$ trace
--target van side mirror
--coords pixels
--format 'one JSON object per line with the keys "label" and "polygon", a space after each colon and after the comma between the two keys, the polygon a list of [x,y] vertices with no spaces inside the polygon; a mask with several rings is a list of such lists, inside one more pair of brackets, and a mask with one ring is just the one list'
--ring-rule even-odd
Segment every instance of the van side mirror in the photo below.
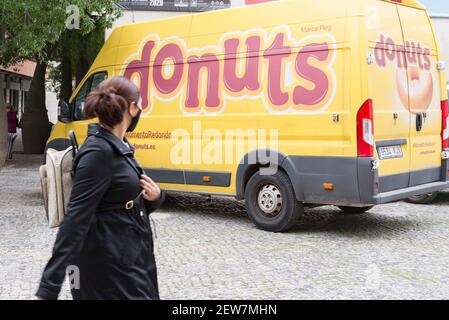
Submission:
{"label": "van side mirror", "polygon": [[72,122],[71,109],[68,103],[64,100],[59,100],[58,105],[58,121],[65,123]]}

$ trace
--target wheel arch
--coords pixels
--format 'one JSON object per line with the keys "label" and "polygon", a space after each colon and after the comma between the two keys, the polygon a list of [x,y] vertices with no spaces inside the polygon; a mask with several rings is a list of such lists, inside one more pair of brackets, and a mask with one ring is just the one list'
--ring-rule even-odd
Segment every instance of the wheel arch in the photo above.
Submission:
{"label": "wheel arch", "polygon": [[292,183],[295,195],[298,201],[304,201],[304,195],[299,175],[289,157],[278,151],[266,149],[258,149],[260,150],[255,150],[248,153],[243,157],[238,166],[236,176],[236,198],[242,201],[245,197],[245,192],[246,186],[250,178],[261,168],[267,168],[271,166],[274,161],[268,161],[273,159],[277,159],[277,168],[285,172]]}

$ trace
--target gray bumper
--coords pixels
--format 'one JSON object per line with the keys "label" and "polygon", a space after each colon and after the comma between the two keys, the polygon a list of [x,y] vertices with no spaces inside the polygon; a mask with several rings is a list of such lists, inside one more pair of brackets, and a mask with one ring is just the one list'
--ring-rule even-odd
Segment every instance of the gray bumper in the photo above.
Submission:
{"label": "gray bumper", "polygon": [[435,182],[426,184],[423,185],[415,186],[403,189],[390,191],[386,192],[380,193],[373,198],[372,204],[380,204],[392,202],[415,196],[438,191],[449,188],[449,182]]}
{"label": "gray bumper", "polygon": [[[407,173],[405,179],[402,174],[395,176],[379,177],[378,171],[372,169],[372,163],[375,158],[313,157],[289,156],[284,159],[282,166],[287,172],[293,184],[298,201],[313,204],[323,204],[353,206],[360,206],[387,203],[405,199],[412,196],[438,191],[449,188],[448,173],[448,162],[443,160],[442,167]],[[324,190],[323,184],[331,182],[334,186],[334,190]]]}

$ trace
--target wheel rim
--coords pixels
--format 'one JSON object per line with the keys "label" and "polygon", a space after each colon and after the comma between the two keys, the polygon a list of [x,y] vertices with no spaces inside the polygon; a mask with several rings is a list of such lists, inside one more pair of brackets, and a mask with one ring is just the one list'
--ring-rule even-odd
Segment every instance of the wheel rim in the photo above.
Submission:
{"label": "wheel rim", "polygon": [[282,201],[283,201],[281,192],[280,192],[279,188],[274,185],[269,184],[264,186],[259,190],[258,195],[258,206],[264,215],[268,217],[276,217],[280,213],[282,206]]}

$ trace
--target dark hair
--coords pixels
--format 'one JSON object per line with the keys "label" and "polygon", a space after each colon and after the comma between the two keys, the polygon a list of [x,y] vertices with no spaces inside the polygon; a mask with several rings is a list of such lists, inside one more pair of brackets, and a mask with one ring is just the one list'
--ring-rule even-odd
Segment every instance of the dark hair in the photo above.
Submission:
{"label": "dark hair", "polygon": [[84,111],[84,116],[88,119],[98,117],[100,122],[112,128],[123,120],[123,114],[127,111],[130,104],[134,102],[138,103],[140,95],[138,87],[132,82],[126,78],[117,76],[104,81],[98,86],[96,90],[92,92],[86,97]]}

